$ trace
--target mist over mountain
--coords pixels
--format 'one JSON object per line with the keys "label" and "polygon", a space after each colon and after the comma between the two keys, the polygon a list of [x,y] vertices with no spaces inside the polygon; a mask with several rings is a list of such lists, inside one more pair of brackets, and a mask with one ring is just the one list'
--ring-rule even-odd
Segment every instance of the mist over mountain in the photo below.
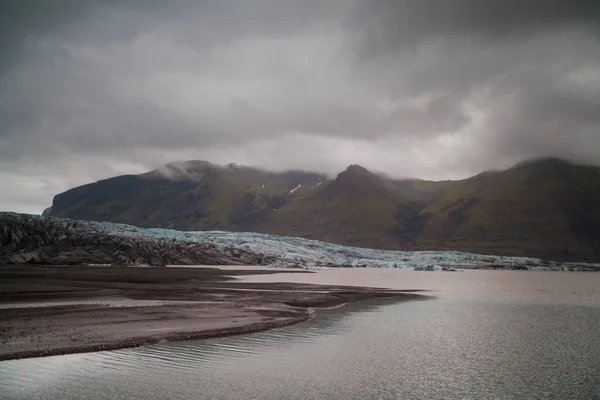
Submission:
{"label": "mist over mountain", "polygon": [[181,230],[211,230],[250,231],[308,238],[352,246],[406,250],[455,250],[504,255],[531,256],[557,260],[591,261],[600,259],[600,168],[582,165],[555,158],[541,158],[518,164],[508,170],[483,172],[470,178],[458,181],[396,180],[370,171],[358,165],[352,165],[333,178],[317,173],[302,171],[274,172],[233,164],[222,166],[202,161],[175,162],[141,175],[123,175],[78,187],[56,195],[47,215],[80,219],[127,223],[143,227],[160,227]]}

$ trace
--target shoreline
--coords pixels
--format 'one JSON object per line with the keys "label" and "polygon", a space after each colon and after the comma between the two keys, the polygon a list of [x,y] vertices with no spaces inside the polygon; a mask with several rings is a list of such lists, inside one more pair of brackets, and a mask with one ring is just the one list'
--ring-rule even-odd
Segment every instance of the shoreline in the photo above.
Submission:
{"label": "shoreline", "polygon": [[278,273],[282,271],[203,268],[196,269],[171,267],[139,269],[128,267],[34,266],[0,266],[0,297],[1,333],[0,360],[6,360],[132,348],[159,342],[214,338],[258,332],[290,325],[311,319],[314,315],[314,309],[340,307],[347,303],[365,300],[382,299],[415,300],[428,298],[415,292],[371,288],[285,283],[248,283],[235,280],[235,276]]}
{"label": "shoreline", "polygon": [[233,327],[214,330],[207,330],[195,332],[174,332],[164,337],[149,337],[133,338],[106,344],[93,344],[63,348],[56,348],[40,350],[28,350],[11,353],[0,354],[0,361],[5,361],[29,358],[35,358],[62,355],[118,350],[139,347],[164,342],[170,342],[190,340],[218,338],[255,333],[287,326],[310,320],[314,316],[309,313],[305,316],[269,323],[258,323],[240,327]]}

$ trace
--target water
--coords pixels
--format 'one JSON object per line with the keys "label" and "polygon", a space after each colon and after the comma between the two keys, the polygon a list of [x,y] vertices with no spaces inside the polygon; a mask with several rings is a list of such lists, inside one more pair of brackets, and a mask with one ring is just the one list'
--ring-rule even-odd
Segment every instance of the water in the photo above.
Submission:
{"label": "water", "polygon": [[600,399],[600,274],[514,271],[418,272],[399,270],[331,270],[314,274],[292,274],[244,277],[251,281],[278,280],[349,284],[384,287],[429,289],[435,298],[425,301],[375,301],[352,304],[338,309],[321,311],[315,319],[294,326],[238,337],[159,344],[135,349],[0,362],[0,397],[10,399],[102,399],[125,398],[163,399],[559,399]]}

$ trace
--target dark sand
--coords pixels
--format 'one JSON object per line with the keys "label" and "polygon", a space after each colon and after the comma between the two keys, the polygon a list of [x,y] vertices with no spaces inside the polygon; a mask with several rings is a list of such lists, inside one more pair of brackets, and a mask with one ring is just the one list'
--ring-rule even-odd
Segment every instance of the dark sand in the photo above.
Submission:
{"label": "dark sand", "polygon": [[[53,266],[15,265],[0,267],[0,360],[134,347],[166,340],[177,340],[226,336],[254,332],[287,325],[307,320],[313,315],[312,307],[330,307],[353,301],[381,298],[415,299],[424,297],[417,294],[400,291],[369,288],[281,283],[247,283],[236,281],[234,276],[280,272],[265,270],[221,270],[214,268],[160,268]],[[289,273],[311,273],[296,271]]]}

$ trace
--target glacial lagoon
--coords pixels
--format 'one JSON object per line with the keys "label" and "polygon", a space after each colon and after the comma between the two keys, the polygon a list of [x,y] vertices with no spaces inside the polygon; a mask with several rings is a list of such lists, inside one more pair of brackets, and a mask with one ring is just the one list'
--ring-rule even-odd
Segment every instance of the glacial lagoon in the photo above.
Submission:
{"label": "glacial lagoon", "polygon": [[316,317],[308,322],[260,333],[227,338],[164,343],[131,349],[0,362],[0,397],[4,399],[102,399],[125,398],[163,399],[519,399],[600,399],[600,274],[580,272],[506,271],[420,272],[403,269],[330,269],[330,270],[311,274],[284,274],[249,276],[243,280],[280,281],[353,285],[427,290],[428,300],[399,302],[386,300],[357,303],[334,309],[318,311]]}

